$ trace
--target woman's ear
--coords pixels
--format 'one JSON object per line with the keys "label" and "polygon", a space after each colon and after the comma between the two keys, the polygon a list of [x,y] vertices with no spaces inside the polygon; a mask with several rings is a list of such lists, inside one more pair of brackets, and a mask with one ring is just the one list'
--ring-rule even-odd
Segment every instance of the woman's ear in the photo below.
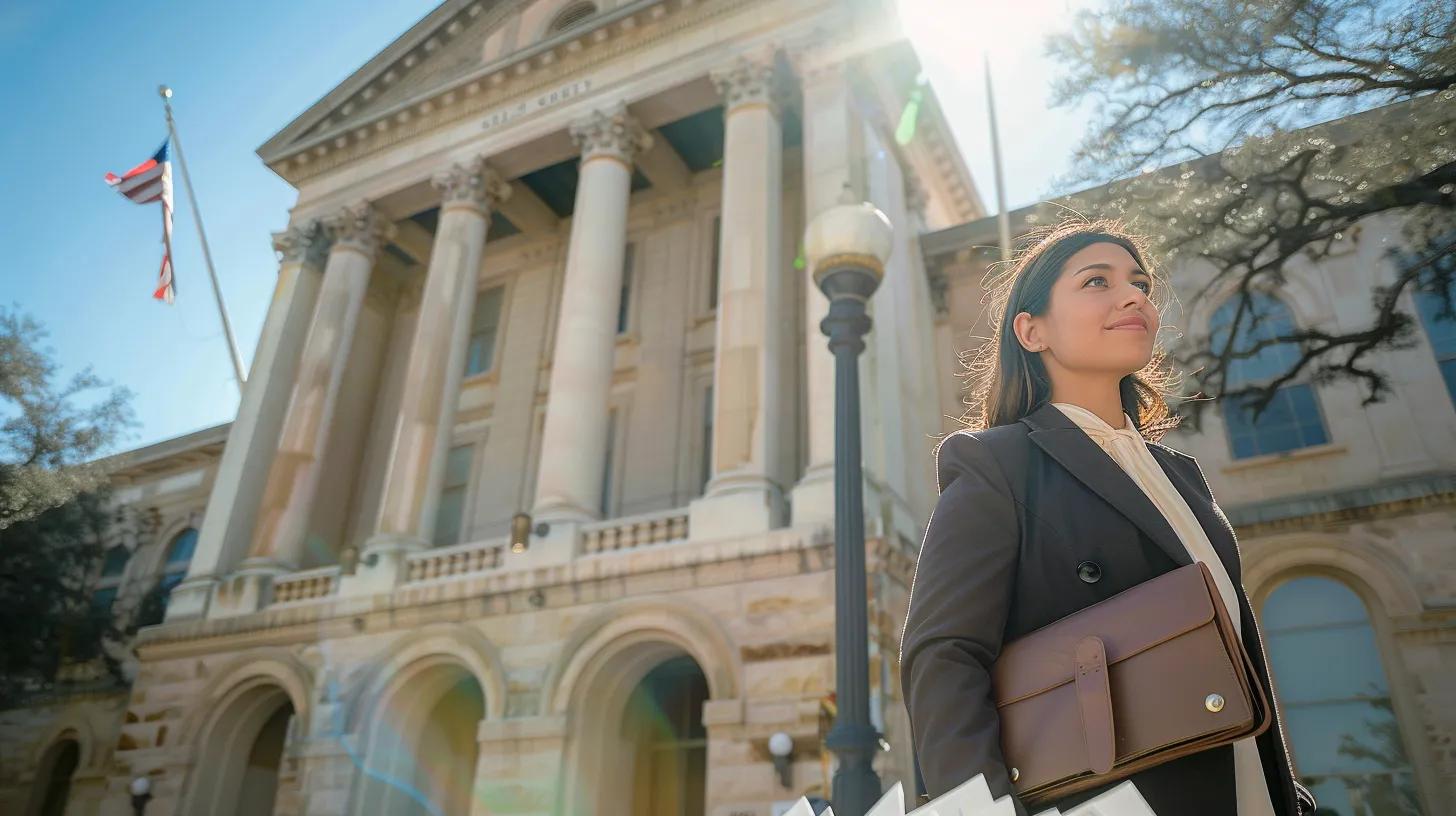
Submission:
{"label": "woman's ear", "polygon": [[1039,352],[1045,350],[1046,346],[1040,339],[1040,326],[1029,312],[1022,311],[1014,316],[1012,328],[1017,339],[1023,348],[1031,352]]}

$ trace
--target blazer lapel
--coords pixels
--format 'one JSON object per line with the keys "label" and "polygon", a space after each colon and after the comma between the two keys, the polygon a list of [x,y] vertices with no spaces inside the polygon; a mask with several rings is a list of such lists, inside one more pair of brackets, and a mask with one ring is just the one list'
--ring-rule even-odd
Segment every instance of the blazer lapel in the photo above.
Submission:
{"label": "blazer lapel", "polygon": [[1157,445],[1149,445],[1150,449],[1171,482],[1182,496],[1201,525],[1228,573],[1236,584],[1241,582],[1241,568],[1236,539],[1230,525],[1200,489],[1203,482],[1202,474],[1196,471],[1196,466],[1177,459]]}
{"label": "blazer lapel", "polygon": [[1191,557],[1174,530],[1151,500],[1123,469],[1070,419],[1052,404],[1046,403],[1021,420],[1031,428],[1029,438],[1085,485],[1119,511],[1138,527],[1178,565],[1185,566],[1192,563]]}

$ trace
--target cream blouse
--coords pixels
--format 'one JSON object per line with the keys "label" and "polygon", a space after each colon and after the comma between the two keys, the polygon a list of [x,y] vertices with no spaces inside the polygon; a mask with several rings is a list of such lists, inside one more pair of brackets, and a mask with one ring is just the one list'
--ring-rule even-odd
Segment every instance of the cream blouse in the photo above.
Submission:
{"label": "cream blouse", "polygon": [[[1194,560],[1207,565],[1234,626],[1241,631],[1242,624],[1237,591],[1201,524],[1154,457],[1130,417],[1124,414],[1123,428],[1113,428],[1091,410],[1073,404],[1057,402],[1053,404],[1078,426],[1126,472],[1162,513]],[[1238,816],[1274,816],[1275,812],[1255,740],[1250,737],[1233,744],[1237,792]]]}

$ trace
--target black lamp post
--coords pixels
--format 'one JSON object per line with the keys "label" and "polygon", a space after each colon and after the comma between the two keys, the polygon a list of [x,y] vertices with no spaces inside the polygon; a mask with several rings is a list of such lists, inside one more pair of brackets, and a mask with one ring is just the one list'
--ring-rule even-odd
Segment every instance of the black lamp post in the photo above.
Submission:
{"label": "black lamp post", "polygon": [[831,801],[837,816],[863,816],[881,796],[881,784],[871,762],[880,745],[880,734],[869,721],[868,629],[858,359],[871,323],[865,306],[882,279],[894,232],[886,216],[870,204],[856,201],[847,185],[838,205],[818,215],[807,229],[805,252],[813,261],[813,279],[830,301],[828,316],[820,323],[835,359],[835,532],[836,686],[837,716],[824,742],[840,760],[833,781]]}
{"label": "black lamp post", "polygon": [[151,780],[144,775],[133,779],[129,785],[129,792],[131,796],[131,803],[135,816],[143,816],[147,806],[152,798],[151,789]]}

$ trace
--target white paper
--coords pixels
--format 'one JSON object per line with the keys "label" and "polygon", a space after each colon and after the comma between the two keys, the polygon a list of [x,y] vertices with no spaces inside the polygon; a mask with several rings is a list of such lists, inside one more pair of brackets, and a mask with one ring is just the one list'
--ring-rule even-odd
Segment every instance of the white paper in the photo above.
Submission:
{"label": "white paper", "polygon": [[[906,814],[904,810],[904,795],[901,783],[895,783],[868,812],[865,816],[1015,816],[1015,807],[1010,795],[994,801],[983,776],[978,775],[944,795]],[[1130,780],[1080,805],[1064,814],[1055,809],[1040,812],[1036,816],[1157,816]],[[814,816],[812,806],[802,796],[783,816]],[[832,816],[832,809],[826,809],[821,816]]]}

